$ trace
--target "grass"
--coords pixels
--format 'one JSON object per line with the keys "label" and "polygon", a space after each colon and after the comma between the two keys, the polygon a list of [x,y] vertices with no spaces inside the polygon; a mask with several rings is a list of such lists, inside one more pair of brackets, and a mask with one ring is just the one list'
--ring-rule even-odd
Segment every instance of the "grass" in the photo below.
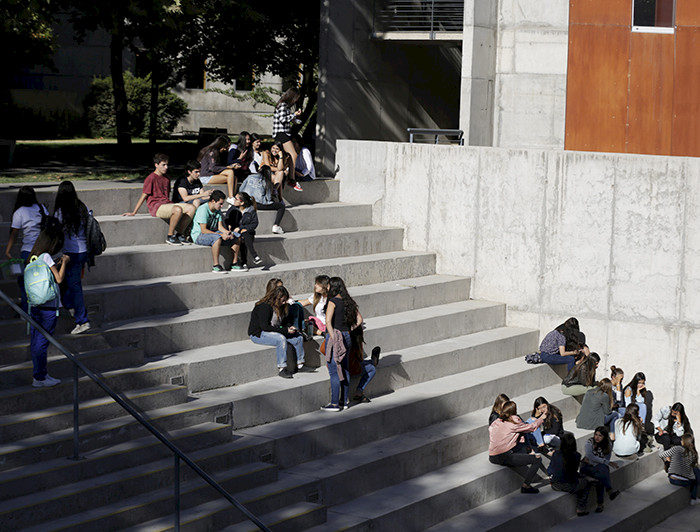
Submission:
{"label": "grass", "polygon": [[64,180],[79,181],[128,181],[146,178],[147,172],[142,171],[140,172],[99,172],[79,173],[71,172],[57,173],[53,172],[37,173],[28,173],[17,175],[8,175],[0,172],[0,184],[5,183],[28,182],[49,182],[54,181],[59,182]]}

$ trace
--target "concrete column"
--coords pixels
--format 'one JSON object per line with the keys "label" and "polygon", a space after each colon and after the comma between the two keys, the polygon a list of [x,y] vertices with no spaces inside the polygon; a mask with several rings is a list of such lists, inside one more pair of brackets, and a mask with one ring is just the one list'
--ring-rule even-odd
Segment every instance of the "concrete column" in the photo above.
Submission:
{"label": "concrete column", "polygon": [[465,143],[470,145],[487,146],[492,145],[494,108],[494,83],[496,63],[497,15],[498,3],[479,0],[464,0],[464,23],[459,124],[465,135]]}

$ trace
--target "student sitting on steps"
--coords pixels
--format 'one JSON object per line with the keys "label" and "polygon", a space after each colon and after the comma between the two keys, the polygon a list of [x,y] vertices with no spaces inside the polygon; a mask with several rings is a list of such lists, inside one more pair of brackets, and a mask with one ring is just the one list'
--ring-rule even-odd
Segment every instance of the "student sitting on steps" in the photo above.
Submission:
{"label": "student sitting on steps", "polygon": [[215,190],[211,193],[209,201],[198,208],[194,216],[194,221],[192,231],[192,238],[196,245],[210,246],[212,254],[213,262],[212,272],[217,273],[226,273],[226,270],[220,265],[219,258],[221,246],[232,246],[235,241],[234,233],[226,228],[223,222],[223,216],[221,210],[226,197],[222,191]]}
{"label": "student sitting on steps", "polygon": [[191,242],[185,235],[185,230],[190,224],[195,212],[195,207],[187,203],[174,203],[170,201],[170,179],[167,175],[169,157],[164,154],[155,154],[154,159],[155,170],[144,180],[143,191],[133,211],[125,213],[122,216],[134,216],[145,201],[151,216],[161,218],[169,223],[168,233],[165,242],[171,245],[180,245]]}
{"label": "student sitting on steps", "polygon": [[172,199],[173,203],[187,203],[191,204],[196,208],[200,206],[203,201],[208,201],[211,193],[211,189],[205,189],[200,178],[200,172],[201,164],[196,161],[188,161],[185,167],[185,175],[179,178],[176,182],[173,188]]}

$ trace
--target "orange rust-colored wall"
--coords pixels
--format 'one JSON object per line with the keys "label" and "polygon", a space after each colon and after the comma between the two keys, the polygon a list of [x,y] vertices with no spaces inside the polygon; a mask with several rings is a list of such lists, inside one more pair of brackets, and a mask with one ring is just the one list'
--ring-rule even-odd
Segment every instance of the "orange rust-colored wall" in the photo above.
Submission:
{"label": "orange rust-colored wall", "polygon": [[666,155],[700,156],[700,73],[700,0],[676,0],[676,31],[670,34],[631,32],[632,0],[570,0],[570,15],[565,148],[573,150],[638,153]]}

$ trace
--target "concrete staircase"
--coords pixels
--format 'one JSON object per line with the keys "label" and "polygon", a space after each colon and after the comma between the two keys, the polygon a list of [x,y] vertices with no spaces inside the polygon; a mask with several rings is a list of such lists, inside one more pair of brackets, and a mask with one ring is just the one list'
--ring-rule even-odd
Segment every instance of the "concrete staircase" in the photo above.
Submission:
{"label": "concrete staircase", "polygon": [[[136,203],[141,184],[78,183],[79,195],[100,219],[109,247],[83,281],[93,330],[71,338],[69,318],[61,318],[56,336],[135,405],[225,487],[274,530],[508,530],[530,525],[568,529],[582,524],[575,516],[573,497],[544,488],[536,497],[519,494],[520,477],[511,470],[489,464],[487,419],[494,396],[504,391],[526,412],[540,394],[562,409],[568,426],[582,442],[590,435],[572,426],[579,404],[559,391],[560,377],[546,365],[528,366],[521,356],[538,348],[539,332],[506,326],[506,310],[503,304],[469,300],[470,279],[436,274],[433,254],[402,250],[402,229],[372,227],[370,206],[338,203],[338,181],[322,180],[305,184],[303,193],[288,193],[294,204],[283,221],[284,235],[270,235],[273,213],[263,212],[256,246],[267,267],[224,275],[210,273],[210,249],[197,246],[175,248],[164,244],[165,224],[148,216],[119,217]],[[6,305],[0,305],[0,529],[4,530],[170,530],[173,525],[173,461],[170,454],[86,378],[80,378],[82,461],[65,460],[72,450],[72,368],[57,352],[50,351],[49,372],[65,381],[53,389],[33,389],[25,328]],[[285,380],[276,376],[274,349],[253,344],[246,336],[249,312],[271,277],[281,277],[291,294],[307,295],[319,273],[344,277],[367,320],[367,346],[382,345],[383,357],[367,393],[373,400],[334,414],[318,410],[329,398],[328,376],[318,352],[319,338],[305,344],[308,365],[319,369]],[[687,491],[668,485],[656,455],[625,463],[614,474],[614,484],[627,490],[602,513],[588,518],[593,530],[632,525],[642,531],[687,505]],[[185,466],[181,469],[182,523],[185,530],[253,530],[257,529]],[[8,225],[15,192],[0,191],[0,224]],[[40,191],[40,199],[51,204],[55,187]],[[5,293],[17,294],[15,281],[2,281]]]}

